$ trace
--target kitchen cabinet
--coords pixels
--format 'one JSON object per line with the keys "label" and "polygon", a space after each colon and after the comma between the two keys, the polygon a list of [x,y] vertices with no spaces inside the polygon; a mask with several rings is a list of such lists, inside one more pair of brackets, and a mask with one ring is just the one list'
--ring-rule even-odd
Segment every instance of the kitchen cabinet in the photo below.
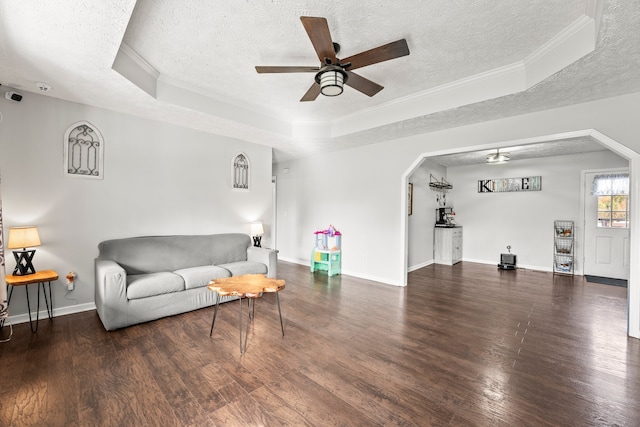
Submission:
{"label": "kitchen cabinet", "polygon": [[462,257],[463,229],[457,226],[455,227],[434,227],[434,262],[437,264],[453,265],[461,261]]}

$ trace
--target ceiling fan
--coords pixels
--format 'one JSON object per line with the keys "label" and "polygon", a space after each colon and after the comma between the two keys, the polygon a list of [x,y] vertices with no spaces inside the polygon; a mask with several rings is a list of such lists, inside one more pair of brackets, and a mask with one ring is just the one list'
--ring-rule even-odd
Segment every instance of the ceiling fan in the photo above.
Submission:
{"label": "ceiling fan", "polygon": [[340,60],[335,56],[339,53],[340,45],[332,41],[327,20],[321,17],[308,17],[304,16],[300,18],[321,63],[320,67],[308,66],[256,66],[256,72],[261,73],[302,73],[307,72],[316,73],[315,81],[300,101],[314,101],[320,93],[327,96],[337,96],[343,92],[343,85],[345,84],[371,97],[383,89],[383,86],[354,73],[353,70],[377,63],[408,55],[410,53],[405,39],[398,40],[357,54]]}

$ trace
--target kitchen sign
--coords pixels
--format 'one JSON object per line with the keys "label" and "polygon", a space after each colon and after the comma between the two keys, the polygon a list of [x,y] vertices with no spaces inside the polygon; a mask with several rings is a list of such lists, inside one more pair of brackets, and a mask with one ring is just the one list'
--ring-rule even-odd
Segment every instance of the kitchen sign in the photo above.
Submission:
{"label": "kitchen sign", "polygon": [[478,193],[512,192],[531,191],[541,191],[541,176],[532,176],[534,177],[510,178],[503,178],[482,180],[478,180]]}

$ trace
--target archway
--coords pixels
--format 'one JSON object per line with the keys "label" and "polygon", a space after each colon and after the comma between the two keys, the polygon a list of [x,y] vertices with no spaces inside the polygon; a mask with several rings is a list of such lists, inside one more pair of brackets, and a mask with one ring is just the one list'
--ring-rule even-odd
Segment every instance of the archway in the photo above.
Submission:
{"label": "archway", "polygon": [[[640,212],[640,154],[599,132],[592,129],[515,140],[503,141],[487,144],[421,153],[401,177],[401,229],[403,233],[401,240],[404,255],[402,268],[403,286],[407,286],[408,272],[408,223],[407,219],[408,199],[407,189],[409,176],[420,166],[424,159],[434,156],[490,149],[501,148],[518,145],[524,145],[577,138],[590,137],[617,154],[629,161],[630,181],[630,207],[632,212]],[[639,215],[632,215],[630,223],[630,266],[628,286],[628,335],[640,339],[640,220]]]}

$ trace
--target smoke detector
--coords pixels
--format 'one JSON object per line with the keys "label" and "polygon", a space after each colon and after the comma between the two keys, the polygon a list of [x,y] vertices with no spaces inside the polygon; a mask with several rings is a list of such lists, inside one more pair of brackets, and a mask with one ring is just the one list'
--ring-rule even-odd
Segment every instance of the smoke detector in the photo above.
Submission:
{"label": "smoke detector", "polygon": [[35,85],[37,89],[41,92],[45,92],[43,93],[49,92],[52,90],[52,86],[46,83],[42,82],[36,82]]}

